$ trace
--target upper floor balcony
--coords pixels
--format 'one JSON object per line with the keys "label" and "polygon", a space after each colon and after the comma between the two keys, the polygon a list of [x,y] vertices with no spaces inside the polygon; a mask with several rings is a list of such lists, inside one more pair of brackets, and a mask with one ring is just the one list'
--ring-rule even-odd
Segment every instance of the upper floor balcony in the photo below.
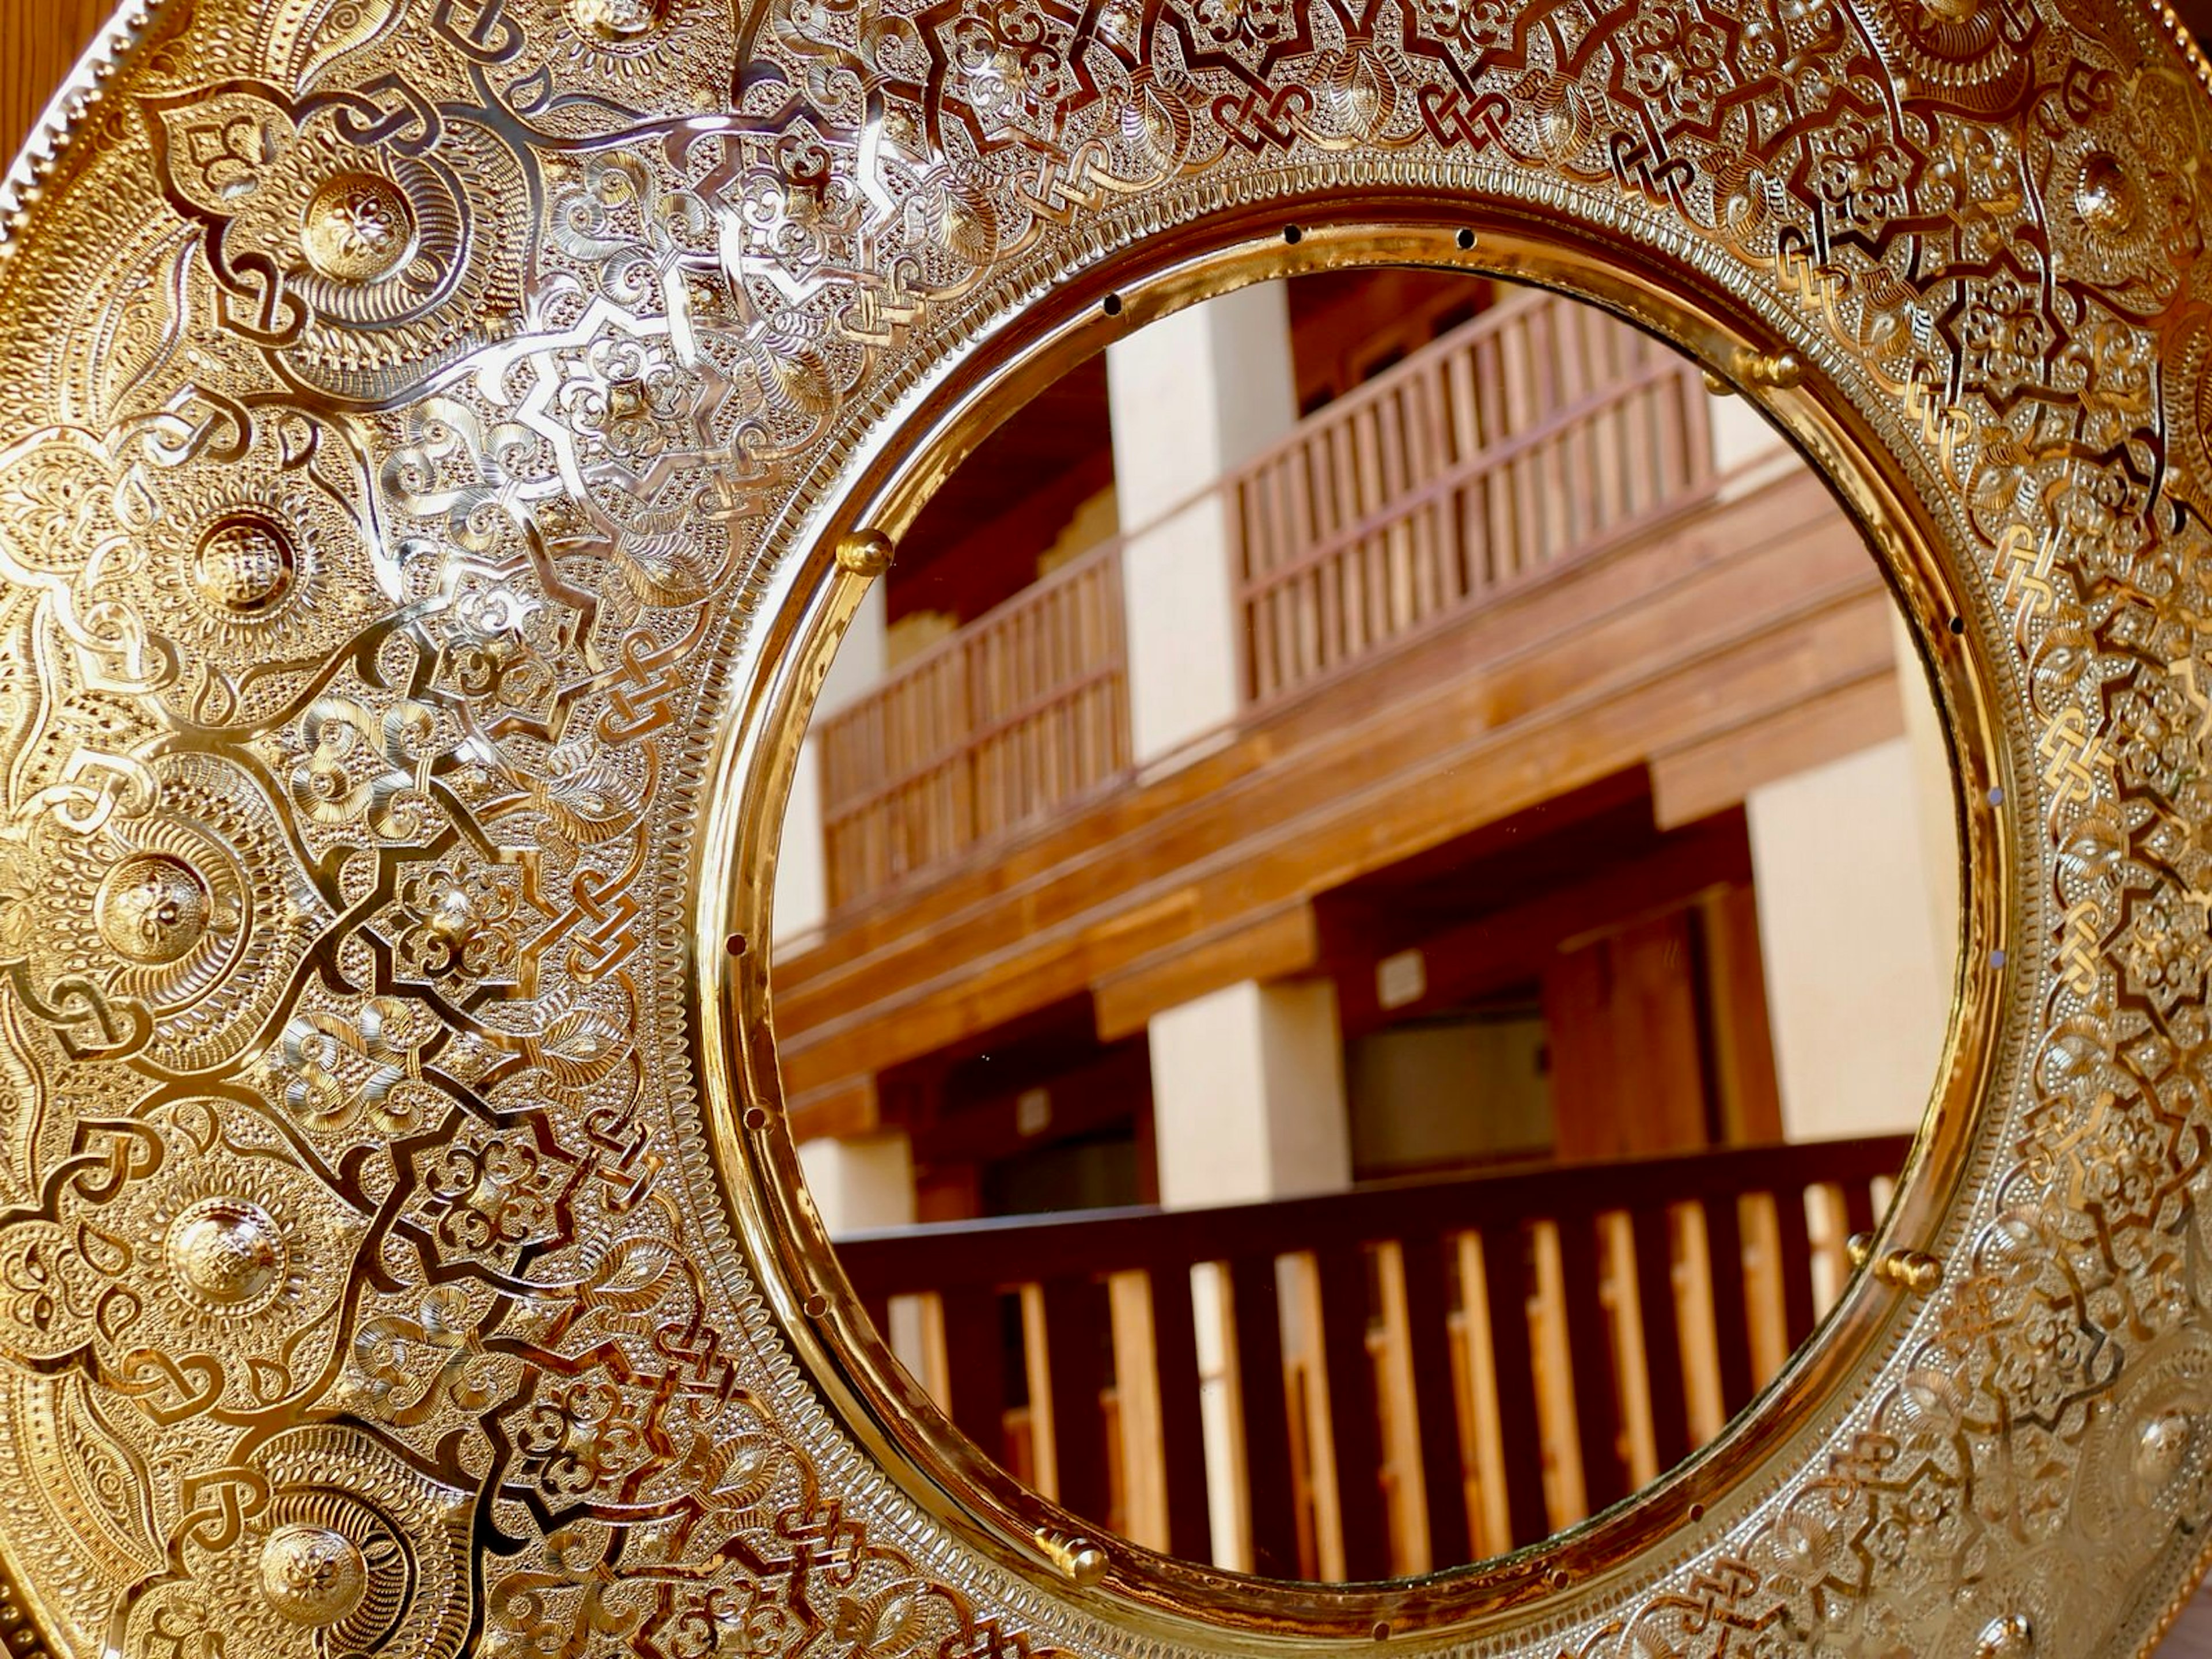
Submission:
{"label": "upper floor balcony", "polygon": [[[1233,603],[1242,722],[1326,689],[1546,574],[1652,532],[1712,501],[1719,489],[1708,396],[1698,369],[1649,337],[1585,306],[1529,291],[1480,314],[1320,412],[1206,492],[1221,517],[1225,556],[1219,578]],[[830,908],[845,913],[933,875],[1134,775],[1120,536],[1102,542],[913,659],[822,723],[818,748]]]}

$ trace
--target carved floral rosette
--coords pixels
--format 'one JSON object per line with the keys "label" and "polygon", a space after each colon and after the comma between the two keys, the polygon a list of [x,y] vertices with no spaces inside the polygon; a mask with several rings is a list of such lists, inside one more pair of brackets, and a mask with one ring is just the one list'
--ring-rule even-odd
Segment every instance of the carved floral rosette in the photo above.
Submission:
{"label": "carved floral rosette", "polygon": [[866,1654],[885,1659],[1209,1650],[1266,1638],[1249,1585],[1147,1611],[1119,1546],[1105,1586],[1079,1590],[985,1526],[947,1523],[861,1375],[872,1352],[791,1186],[758,961],[722,945],[758,923],[795,670],[860,581],[830,556],[951,369],[980,385],[1055,326],[1188,259],[1259,275],[1272,226],[1313,224],[1300,258],[1395,224],[1400,256],[1543,275],[1638,314],[1761,396],[1852,493],[1915,617],[1959,739],[1976,894],[1951,1079],[1892,1231],[1941,1267],[1932,1294],[1859,1287],[1856,1346],[1824,1385],[1756,1408],[1707,1502],[1411,1590],[1283,1595],[1279,1636],[1382,1626],[1401,1644],[1538,1656],[2105,1655],[2142,1647],[2190,1576],[2212,1507],[2212,102],[2168,15],[2130,0],[207,0],[134,4],[87,62],[13,176],[0,289],[0,1524],[9,1593],[40,1640],[67,1654]]}

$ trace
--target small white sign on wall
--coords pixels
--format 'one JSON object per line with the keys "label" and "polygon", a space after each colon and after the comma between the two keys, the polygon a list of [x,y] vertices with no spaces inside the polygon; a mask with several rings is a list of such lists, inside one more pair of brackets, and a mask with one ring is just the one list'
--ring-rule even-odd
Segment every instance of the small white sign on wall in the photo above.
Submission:
{"label": "small white sign on wall", "polygon": [[1395,953],[1379,961],[1376,971],[1376,997],[1380,1007],[1389,1012],[1419,1001],[1426,993],[1425,962],[1424,953],[1418,948]]}

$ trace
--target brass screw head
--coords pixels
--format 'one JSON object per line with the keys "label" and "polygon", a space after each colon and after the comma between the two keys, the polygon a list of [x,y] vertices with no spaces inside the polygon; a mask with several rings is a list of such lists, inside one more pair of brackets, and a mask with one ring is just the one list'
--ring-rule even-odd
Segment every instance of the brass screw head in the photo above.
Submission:
{"label": "brass screw head", "polygon": [[1921,1297],[1930,1293],[1941,1285],[1943,1276],[1942,1266],[1936,1258],[1922,1251],[1905,1249],[1887,1252],[1875,1267],[1875,1275],[1884,1282]]}
{"label": "brass screw head", "polygon": [[1087,1537],[1063,1535],[1049,1528],[1040,1528],[1034,1536],[1048,1561],[1063,1577],[1079,1586],[1094,1585],[1104,1577],[1109,1564],[1105,1552]]}
{"label": "brass screw head", "polygon": [[868,579],[880,576],[890,567],[895,550],[889,538],[874,530],[849,533],[838,541],[835,553],[840,568]]}
{"label": "brass screw head", "polygon": [[1744,385],[1772,389],[1790,389],[1802,384],[1805,370],[1804,362],[1794,350],[1786,349],[1769,354],[1742,348],[1735,353],[1733,364],[1735,378]]}

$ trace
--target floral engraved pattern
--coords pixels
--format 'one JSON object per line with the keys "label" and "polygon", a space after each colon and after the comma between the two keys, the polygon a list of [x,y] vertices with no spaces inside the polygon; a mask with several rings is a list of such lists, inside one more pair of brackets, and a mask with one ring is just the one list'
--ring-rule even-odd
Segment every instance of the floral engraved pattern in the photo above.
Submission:
{"label": "floral engraved pattern", "polygon": [[[14,184],[0,280],[0,1462],[49,1474],[11,1493],[7,1553],[65,1650],[173,1659],[349,1653],[982,1659],[1137,1650],[1108,1607],[941,1526],[881,1476],[777,1321],[815,1294],[751,1234],[781,1118],[704,1032],[701,826],[750,782],[712,769],[757,688],[801,535],[901,403],[1026,305],[1053,306],[1157,250],[1419,199],[1665,269],[1797,358],[1936,526],[1969,649],[1990,690],[2003,788],[1974,819],[2019,874],[1996,929],[2004,1015],[1965,1183],[1927,1240],[1944,1283],[1896,1316],[1893,1339],[1694,1533],[1547,1592],[1527,1623],[1398,1627],[1395,1645],[1557,1659],[1937,1654],[2098,1656],[2140,1649],[2212,1522],[2212,94],[2156,8],[2131,0],[164,0],[106,46]],[[1233,1648],[1193,1623],[1141,1637],[1160,1656]]]}

